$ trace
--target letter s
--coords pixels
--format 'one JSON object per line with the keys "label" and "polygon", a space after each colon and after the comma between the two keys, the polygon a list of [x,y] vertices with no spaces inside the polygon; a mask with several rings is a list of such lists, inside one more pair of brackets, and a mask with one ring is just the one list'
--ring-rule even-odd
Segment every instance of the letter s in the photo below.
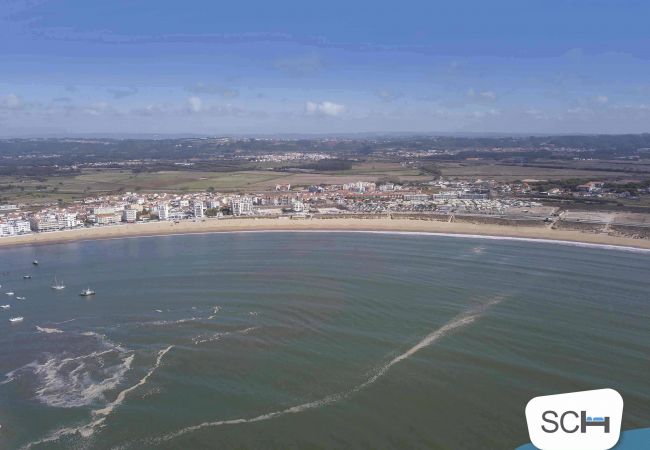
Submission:
{"label": "letter s", "polygon": [[557,415],[558,414],[553,411],[547,411],[542,414],[542,419],[546,422],[551,424],[554,425],[554,429],[548,429],[543,425],[541,426],[542,430],[548,433],[553,433],[557,431],[558,429],[558,423],[546,417],[548,415],[553,415],[554,418],[557,419]]}

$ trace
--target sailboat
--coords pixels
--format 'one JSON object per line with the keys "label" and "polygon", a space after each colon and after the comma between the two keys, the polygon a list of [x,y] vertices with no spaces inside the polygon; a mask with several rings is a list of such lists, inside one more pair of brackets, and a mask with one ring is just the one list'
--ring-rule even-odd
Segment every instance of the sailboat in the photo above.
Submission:
{"label": "sailboat", "polygon": [[51,288],[57,290],[61,290],[65,288],[66,286],[62,284],[58,279],[57,281],[56,275],[51,285]]}
{"label": "sailboat", "polygon": [[21,316],[17,317],[14,317],[9,319],[10,322],[14,323],[18,322],[22,322],[23,321],[23,317]]}

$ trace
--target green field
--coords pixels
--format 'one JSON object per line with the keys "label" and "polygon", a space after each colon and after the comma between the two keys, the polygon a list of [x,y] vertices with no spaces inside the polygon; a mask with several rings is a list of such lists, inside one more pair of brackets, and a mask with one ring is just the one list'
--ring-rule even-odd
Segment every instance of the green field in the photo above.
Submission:
{"label": "green field", "polygon": [[[188,170],[148,172],[136,172],[126,169],[84,169],[81,173],[40,178],[32,177],[0,176],[0,203],[41,203],[47,201],[71,201],[90,196],[128,192],[165,192],[176,193],[213,190],[220,192],[257,192],[275,189],[276,184],[290,184],[294,186],[305,186],[313,184],[340,184],[361,181],[372,181],[389,180],[403,183],[431,181],[433,177],[417,167],[384,160],[369,160],[356,163],[348,170],[320,172],[283,172],[260,169],[248,169],[231,172],[219,172]],[[516,165],[483,160],[468,160],[460,162],[443,162],[436,164],[443,177],[450,179],[473,180],[479,178],[507,182],[525,179],[555,180],[568,179],[613,180],[646,178],[650,175],[632,171],[647,167],[643,164],[638,166],[608,162],[599,165],[595,162],[566,162],[565,167],[536,167]]]}
{"label": "green field", "polygon": [[85,169],[79,174],[40,178],[0,176],[0,202],[16,202],[33,203],[61,200],[65,202],[94,195],[111,194],[126,192],[184,192],[213,190],[221,192],[256,191],[273,190],[277,184],[307,185],[314,184],[338,184],[359,181],[377,181],[383,179],[390,179],[402,181],[425,181],[432,178],[422,175],[416,168],[405,168],[395,163],[359,163],[347,171],[335,172],[307,173],[277,172],[265,170],[251,170],[232,172],[172,171],[148,172],[135,173],[129,170],[115,169]]}

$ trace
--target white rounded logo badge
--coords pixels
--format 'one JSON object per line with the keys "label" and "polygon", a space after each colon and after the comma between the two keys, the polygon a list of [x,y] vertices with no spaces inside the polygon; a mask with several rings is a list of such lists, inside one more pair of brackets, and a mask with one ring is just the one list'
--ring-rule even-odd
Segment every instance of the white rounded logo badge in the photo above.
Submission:
{"label": "white rounded logo badge", "polygon": [[623,408],[623,400],[620,394],[612,389],[595,390],[544,396],[533,398],[527,405],[525,411],[529,433],[532,444],[540,450],[607,450],[615,446],[619,439]]}

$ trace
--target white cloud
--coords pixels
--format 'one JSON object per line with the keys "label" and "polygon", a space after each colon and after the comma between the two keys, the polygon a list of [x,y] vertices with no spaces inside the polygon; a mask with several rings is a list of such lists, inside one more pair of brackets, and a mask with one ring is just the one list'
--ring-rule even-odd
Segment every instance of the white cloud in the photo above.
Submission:
{"label": "white cloud", "polygon": [[398,92],[393,91],[386,89],[381,89],[376,92],[376,94],[382,101],[389,102],[393,101],[402,97],[402,94]]}
{"label": "white cloud", "polygon": [[200,112],[202,109],[202,101],[200,97],[196,96],[192,96],[187,99],[189,108],[191,112],[196,113]]}
{"label": "white cloud", "polygon": [[291,76],[302,76],[313,75],[321,71],[324,66],[322,59],[316,54],[311,54],[306,56],[278,59],[273,63],[273,67]]}
{"label": "white cloud", "polygon": [[326,101],[320,103],[308,101],[305,106],[305,111],[307,115],[322,115],[326,116],[335,117],[340,115],[346,111],[345,105]]}
{"label": "white cloud", "polygon": [[530,116],[536,119],[541,119],[545,118],[545,115],[543,111],[539,109],[535,108],[529,108],[523,111],[523,112],[526,116]]}
{"label": "white cloud", "polygon": [[111,106],[106,102],[97,102],[87,107],[83,108],[83,112],[89,115],[94,116],[98,116],[104,113],[109,112],[114,112]]}
{"label": "white cloud", "polygon": [[202,82],[198,82],[193,85],[187,87],[184,89],[193,94],[213,94],[220,95],[225,98],[235,98],[239,96],[239,91],[236,89],[217,85],[207,84]]}
{"label": "white cloud", "polygon": [[480,97],[486,100],[488,100],[492,101],[496,100],[496,94],[492,91],[484,91],[479,94]]}
{"label": "white cloud", "polygon": [[593,114],[594,111],[592,109],[579,106],[567,109],[567,114],[574,115],[582,116],[589,115]]}
{"label": "white cloud", "polygon": [[478,92],[471,88],[465,93],[469,99],[477,101],[490,102],[494,102],[497,98],[497,94],[493,91],[489,90]]}
{"label": "white cloud", "polygon": [[1,98],[0,99],[0,108],[13,109],[20,109],[22,106],[22,102],[21,98],[14,94],[10,94],[6,96]]}
{"label": "white cloud", "polygon": [[609,102],[609,98],[607,96],[603,95],[599,95],[595,97],[595,101],[598,103],[602,104],[606,104]]}

